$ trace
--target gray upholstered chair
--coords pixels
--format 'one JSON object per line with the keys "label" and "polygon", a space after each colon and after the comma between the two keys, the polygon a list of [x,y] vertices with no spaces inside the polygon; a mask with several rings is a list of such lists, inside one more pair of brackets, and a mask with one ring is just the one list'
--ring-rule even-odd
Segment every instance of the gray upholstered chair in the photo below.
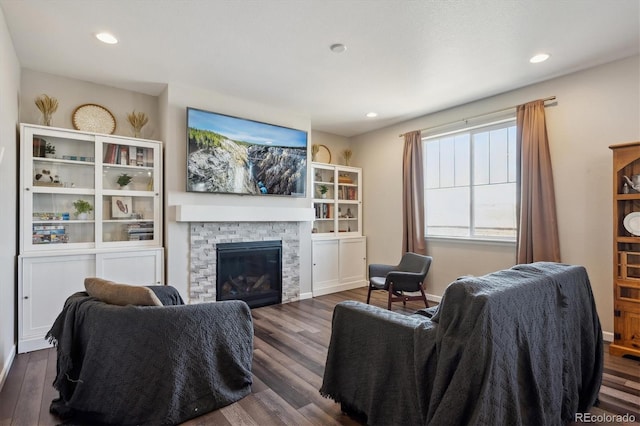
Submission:
{"label": "gray upholstered chair", "polygon": [[169,286],[140,287],[120,284],[94,277],[85,279],[86,291],[70,295],[48,334],[57,351],[57,366],[54,386],[61,395],[51,403],[50,411],[73,424],[146,425],[175,425],[233,403],[251,393],[254,327],[251,312],[246,302],[236,300],[185,305],[176,289]]}
{"label": "gray upholstered chair", "polygon": [[[407,301],[412,300],[423,300],[427,308],[428,304],[424,291],[424,283],[432,261],[432,257],[409,252],[404,254],[399,265],[369,264],[369,286],[367,298],[367,304],[369,304],[372,290],[384,290],[388,292],[388,309],[391,310],[391,304],[395,301],[402,301],[405,306]],[[420,295],[406,296],[404,292],[418,292],[419,291]]]}

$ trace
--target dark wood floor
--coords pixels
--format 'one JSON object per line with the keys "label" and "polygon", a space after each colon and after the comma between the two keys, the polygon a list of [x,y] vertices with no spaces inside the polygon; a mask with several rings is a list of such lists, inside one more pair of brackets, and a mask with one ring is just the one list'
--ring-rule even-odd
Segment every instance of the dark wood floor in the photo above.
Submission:
{"label": "dark wood floor", "polygon": [[[343,300],[352,299],[365,301],[366,289],[362,288],[288,304],[254,309],[255,343],[253,370],[254,382],[252,393],[238,402],[185,423],[190,426],[205,425],[358,425],[359,423],[341,413],[338,404],[319,395],[329,338],[333,306]],[[59,423],[58,419],[50,415],[48,409],[50,402],[56,395],[51,385],[55,374],[55,350],[49,349],[18,355],[0,392],[0,426],[19,425],[53,425]],[[591,410],[591,414],[630,414],[640,421],[640,361],[610,356],[605,352],[605,371],[600,396],[600,405]],[[410,302],[405,309],[400,303],[393,304],[396,312],[411,313],[422,307],[418,302]],[[376,292],[372,304],[386,308],[386,301],[382,292]],[[619,422],[589,423],[592,424],[624,424]]]}

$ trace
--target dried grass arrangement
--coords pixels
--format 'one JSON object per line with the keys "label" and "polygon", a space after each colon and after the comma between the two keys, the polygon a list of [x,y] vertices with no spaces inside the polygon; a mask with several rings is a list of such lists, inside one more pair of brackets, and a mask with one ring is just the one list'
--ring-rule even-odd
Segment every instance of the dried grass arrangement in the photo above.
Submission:
{"label": "dried grass arrangement", "polygon": [[147,115],[143,112],[136,112],[135,110],[131,113],[127,113],[127,118],[129,122],[133,128],[134,132],[134,137],[140,137],[142,128],[147,124],[149,120]]}
{"label": "dried grass arrangement", "polygon": [[52,122],[52,116],[57,110],[58,106],[58,102],[56,98],[50,97],[44,94],[35,99],[35,103],[37,107],[43,115],[42,121],[45,126],[51,126]]}
{"label": "dried grass arrangement", "polygon": [[345,149],[343,152],[343,157],[345,161],[345,165],[350,167],[350,163],[352,155],[352,150],[350,149]]}
{"label": "dried grass arrangement", "polygon": [[311,148],[312,160],[313,161],[315,161],[317,153],[319,152],[319,146],[316,144],[312,144]]}

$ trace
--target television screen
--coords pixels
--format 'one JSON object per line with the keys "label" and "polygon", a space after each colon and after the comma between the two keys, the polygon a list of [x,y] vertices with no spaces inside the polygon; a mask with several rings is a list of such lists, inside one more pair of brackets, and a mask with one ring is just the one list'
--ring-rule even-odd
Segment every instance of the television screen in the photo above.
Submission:
{"label": "television screen", "polygon": [[299,130],[191,108],[187,108],[188,147],[187,160],[187,191],[195,192],[267,195],[305,196],[307,156],[307,132]]}

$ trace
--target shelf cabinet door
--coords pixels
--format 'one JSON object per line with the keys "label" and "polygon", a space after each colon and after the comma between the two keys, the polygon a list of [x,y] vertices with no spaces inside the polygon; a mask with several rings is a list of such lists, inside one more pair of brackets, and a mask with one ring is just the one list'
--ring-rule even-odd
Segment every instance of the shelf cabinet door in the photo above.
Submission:
{"label": "shelf cabinet door", "polygon": [[628,351],[640,351],[640,304],[633,302],[616,302],[614,306],[615,313],[614,318],[614,343],[611,344],[610,353],[617,355],[623,355],[631,352]]}
{"label": "shelf cabinet door", "polygon": [[366,237],[359,238],[349,238],[340,240],[340,248],[339,252],[340,258],[340,268],[339,272],[341,284],[349,284],[353,283],[362,286],[366,284]]}
{"label": "shelf cabinet door", "polygon": [[160,176],[159,172],[160,156],[160,145],[152,142],[101,136],[97,138],[100,149],[101,169],[99,180],[102,196],[99,202],[102,219],[99,224],[100,247],[145,246],[160,246]]}
{"label": "shelf cabinet door", "polygon": [[[53,248],[78,249],[94,248],[96,240],[95,229],[95,164],[96,148],[92,136],[57,129],[23,126],[21,136],[22,140],[21,153],[21,192],[20,202],[22,229],[20,243],[21,252],[30,251],[45,251]],[[75,204],[81,201],[92,207],[86,216],[76,214]]]}
{"label": "shelf cabinet door", "polygon": [[312,251],[313,267],[312,272],[313,292],[315,296],[332,292],[326,290],[339,285],[339,243],[337,239],[332,239],[328,240],[316,240],[312,242]]}
{"label": "shelf cabinet door", "polygon": [[64,305],[65,300],[75,292],[84,291],[84,279],[95,275],[95,255],[76,255],[74,256],[54,256],[22,258],[20,262],[21,286],[19,286],[19,338],[18,349],[20,353],[45,348],[51,345],[44,339]]}
{"label": "shelf cabinet door", "polygon": [[361,202],[362,172],[359,168],[344,166],[336,166],[336,177],[337,187],[336,192],[337,226],[338,232],[345,236],[358,236],[362,234],[361,224],[362,220]]}
{"label": "shelf cabinet door", "polygon": [[640,350],[640,313],[628,311],[624,313],[622,320],[624,325],[623,338],[623,345],[631,347]]}
{"label": "shelf cabinet door", "polygon": [[325,236],[360,236],[362,232],[362,191],[362,172],[361,168],[317,163],[312,163],[312,169],[313,181],[312,185],[313,201],[315,212],[315,220],[313,224],[313,233]]}
{"label": "shelf cabinet door", "polygon": [[100,253],[96,255],[97,268],[97,276],[119,283],[134,285],[161,285],[163,282],[163,253],[162,249],[152,249],[150,250],[127,251],[108,253]]}

